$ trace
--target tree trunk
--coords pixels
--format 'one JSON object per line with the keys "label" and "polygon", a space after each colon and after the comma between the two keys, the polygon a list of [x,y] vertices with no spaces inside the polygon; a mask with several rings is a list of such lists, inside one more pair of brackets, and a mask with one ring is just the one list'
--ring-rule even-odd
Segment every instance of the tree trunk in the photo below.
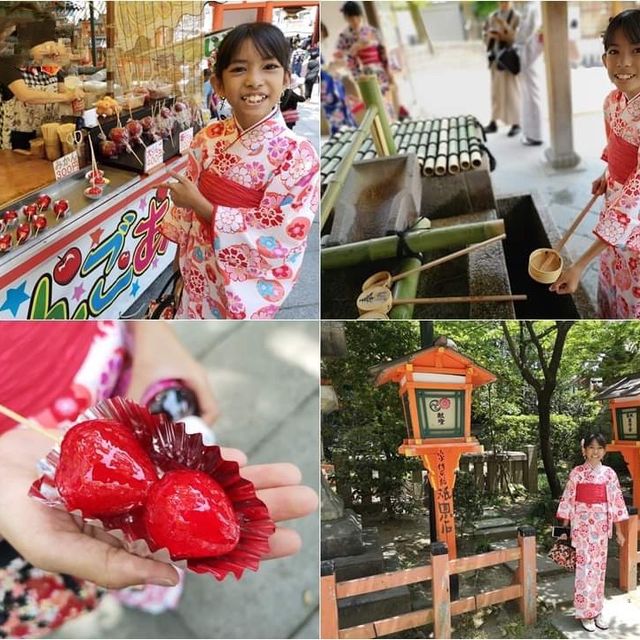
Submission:
{"label": "tree trunk", "polygon": [[545,390],[537,394],[538,402],[539,426],[540,450],[552,497],[559,498],[561,494],[561,487],[557,475],[555,463],[551,446],[551,426],[550,421],[552,392],[551,394]]}

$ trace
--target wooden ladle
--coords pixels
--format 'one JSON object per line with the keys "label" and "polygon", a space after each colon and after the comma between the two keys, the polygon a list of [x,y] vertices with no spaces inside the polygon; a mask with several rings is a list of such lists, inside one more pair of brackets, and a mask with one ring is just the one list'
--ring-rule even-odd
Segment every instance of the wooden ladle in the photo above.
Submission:
{"label": "wooden ladle", "polygon": [[506,234],[500,234],[482,242],[471,245],[465,248],[434,260],[414,269],[409,270],[393,277],[389,271],[381,271],[374,274],[365,281],[362,286],[362,291],[365,292],[374,287],[383,286],[389,289],[392,283],[396,281],[418,272],[424,271],[449,261],[462,256],[506,238]]}

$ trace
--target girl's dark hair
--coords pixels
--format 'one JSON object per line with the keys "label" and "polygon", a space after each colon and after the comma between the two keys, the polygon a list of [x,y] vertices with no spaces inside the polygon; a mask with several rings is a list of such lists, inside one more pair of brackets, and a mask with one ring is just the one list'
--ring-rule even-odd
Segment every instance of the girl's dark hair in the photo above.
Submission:
{"label": "girl's dark hair", "polygon": [[626,38],[633,44],[640,43],[640,10],[636,9],[628,9],[618,14],[614,17],[610,19],[608,26],[603,35],[603,43],[605,52],[611,46],[615,34],[618,30],[622,30]]}
{"label": "girl's dark hair", "polygon": [[591,433],[587,435],[584,439],[584,443],[583,447],[586,448],[595,440],[601,447],[605,447],[607,443],[607,440],[603,434],[599,432],[595,433]]}
{"label": "girl's dark hair", "polygon": [[321,22],[320,26],[321,36],[322,39],[327,38],[329,34],[327,29],[324,23]]}
{"label": "girl's dark hair", "polygon": [[262,22],[240,24],[225,36],[218,50],[215,68],[215,75],[218,80],[222,80],[222,72],[231,64],[234,57],[245,41],[249,38],[263,58],[275,58],[287,72],[289,68],[291,51],[289,44],[281,30],[271,24]]}
{"label": "girl's dark hair", "polygon": [[341,8],[341,11],[345,17],[361,16],[363,15],[363,11],[359,3],[351,0],[344,3]]}

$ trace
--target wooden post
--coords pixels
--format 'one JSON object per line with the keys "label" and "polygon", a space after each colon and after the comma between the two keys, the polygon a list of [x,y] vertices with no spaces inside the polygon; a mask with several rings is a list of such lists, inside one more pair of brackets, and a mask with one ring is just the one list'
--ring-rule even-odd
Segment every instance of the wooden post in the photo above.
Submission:
{"label": "wooden post", "polygon": [[523,591],[522,595],[518,600],[519,608],[522,614],[525,625],[534,625],[536,622],[536,614],[537,585],[536,578],[537,574],[536,559],[536,545],[535,528],[525,525],[518,528],[518,541],[521,551],[521,556],[517,572],[517,581],[522,585]]}
{"label": "wooden post", "polygon": [[525,445],[526,455],[527,456],[525,474],[525,486],[528,492],[533,493],[537,493],[538,489],[537,482],[538,484],[537,461],[537,449],[535,445]]}
{"label": "wooden post", "polygon": [[451,638],[450,582],[449,565],[449,558],[446,544],[439,542],[435,542],[431,544],[431,561],[433,573],[432,581],[434,621],[434,637],[439,639],[442,638]]}
{"label": "wooden post", "polygon": [[638,511],[636,507],[628,507],[629,519],[622,523],[623,534],[625,537],[625,543],[620,549],[620,556],[619,583],[620,589],[627,592],[635,590],[637,586],[638,540]]}
{"label": "wooden post", "polygon": [[320,636],[323,640],[328,639],[339,638],[339,633],[338,612],[335,575],[335,567],[333,561],[325,561],[321,563],[321,629]]}

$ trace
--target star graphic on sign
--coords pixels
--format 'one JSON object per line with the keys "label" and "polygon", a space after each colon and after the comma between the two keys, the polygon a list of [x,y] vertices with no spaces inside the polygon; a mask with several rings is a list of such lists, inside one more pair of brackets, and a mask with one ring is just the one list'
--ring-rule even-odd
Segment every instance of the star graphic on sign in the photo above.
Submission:
{"label": "star graphic on sign", "polygon": [[146,197],[144,197],[140,199],[138,207],[139,211],[142,211],[146,209],[147,207],[147,201]]}
{"label": "star graphic on sign", "polygon": [[135,298],[140,288],[139,282],[138,281],[134,281],[132,285],[131,296]]}
{"label": "star graphic on sign", "polygon": [[103,228],[100,227],[90,234],[90,237],[92,241],[92,246],[97,245],[100,243],[101,237],[104,232]]}
{"label": "star graphic on sign", "polygon": [[8,289],[7,292],[5,301],[0,309],[0,311],[8,310],[12,313],[13,317],[16,317],[20,306],[25,302],[29,300],[29,296],[25,293],[26,285],[26,279],[15,289]]}
{"label": "star graphic on sign", "polygon": [[73,297],[72,295],[73,300],[80,301],[82,298],[85,291],[84,287],[82,283],[79,284],[81,285],[74,287]]}
{"label": "star graphic on sign", "polygon": [[152,265],[153,269],[156,269],[158,265],[159,261],[157,257],[156,256],[153,260]]}

